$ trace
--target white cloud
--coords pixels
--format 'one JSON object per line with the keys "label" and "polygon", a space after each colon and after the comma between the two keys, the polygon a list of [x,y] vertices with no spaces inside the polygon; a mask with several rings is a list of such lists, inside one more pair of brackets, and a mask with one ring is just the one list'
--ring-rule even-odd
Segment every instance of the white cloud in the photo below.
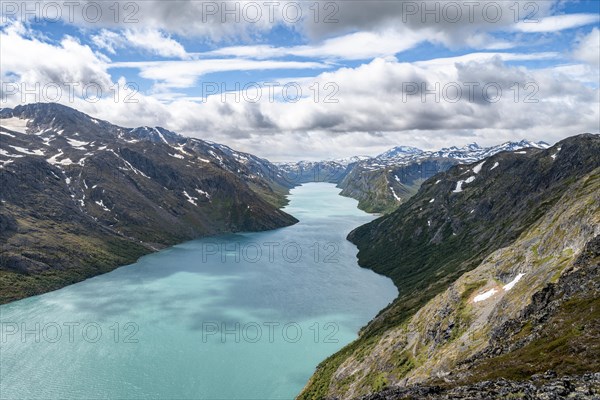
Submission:
{"label": "white cloud", "polygon": [[388,56],[407,50],[426,40],[426,36],[420,35],[410,31],[400,32],[391,29],[383,32],[357,32],[325,40],[320,44],[285,47],[256,46],[223,48],[209,53],[216,55],[243,55],[258,58],[267,58],[293,56],[327,59],[362,60]]}
{"label": "white cloud", "polygon": [[[225,143],[237,148],[278,160],[301,157],[317,159],[358,154],[374,154],[394,145],[410,143],[427,149],[476,141],[485,144],[524,138],[551,141],[586,131],[596,131],[600,120],[598,90],[588,72],[598,65],[598,28],[581,39],[572,52],[573,58],[591,65],[581,63],[534,69],[511,64],[517,61],[542,60],[562,60],[560,54],[553,52],[536,53],[476,52],[457,57],[439,58],[412,63],[399,61],[392,55],[410,48],[425,40],[452,48],[467,43],[467,47],[498,50],[511,47],[512,43],[496,39],[492,33],[498,30],[510,30],[514,23],[511,13],[494,25],[478,18],[471,24],[425,23],[415,17],[402,21],[403,15],[392,2],[378,2],[366,11],[349,1],[340,10],[340,23],[325,27],[307,23],[297,28],[316,40],[306,45],[283,47],[266,45],[229,47],[203,54],[190,54],[169,34],[200,35],[217,38],[265,31],[273,27],[267,24],[233,26],[213,21],[204,25],[192,20],[199,2],[176,2],[169,11],[164,3],[140,2],[144,12],[155,6],[155,15],[147,14],[140,26],[109,26],[92,38],[93,44],[111,54],[124,47],[143,49],[154,55],[179,58],[184,60],[112,62],[71,36],[54,43],[36,36],[19,24],[6,27],[1,32],[0,63],[2,79],[30,84],[63,81],[84,83],[94,82],[106,87],[114,85],[108,72],[112,68],[128,68],[154,83],[152,94],[136,94],[137,104],[105,98],[95,103],[78,99],[62,102],[98,117],[126,126],[161,125],[181,133]],[[314,77],[297,79],[305,96],[297,102],[271,102],[266,95],[259,101],[222,101],[219,95],[209,97],[205,103],[198,102],[202,96],[190,97],[176,91],[198,85],[199,78],[214,72],[264,70],[328,71]],[[427,89],[456,83],[465,91],[460,101],[436,100],[431,93],[422,95],[424,83]],[[546,9],[540,11],[541,22],[535,32],[580,26],[586,19],[545,19]],[[480,87],[492,83],[503,90],[502,98],[493,104],[485,100]],[[372,60],[356,67],[334,69],[339,59]],[[339,103],[324,103],[327,82],[335,84],[339,90],[334,96]],[[477,83],[480,91],[469,100],[466,83]],[[296,61],[280,60],[288,56],[314,58],[318,60]],[[311,88],[319,83],[320,99],[315,102]],[[406,84],[417,84],[416,93],[410,94]],[[525,102],[529,94],[539,102]],[[19,98],[12,96],[12,104],[20,103]],[[533,92],[524,85],[535,84]],[[124,80],[118,85],[123,91]]]}
{"label": "white cloud", "polygon": [[167,35],[155,29],[148,29],[136,30],[128,29],[120,33],[102,29],[98,34],[91,37],[92,42],[98,47],[107,51],[112,54],[115,54],[117,49],[129,47],[143,50],[155,55],[169,58],[171,57],[184,59],[190,57],[181,44]]}
{"label": "white cloud", "polygon": [[38,85],[43,89],[44,85],[59,85],[65,89],[65,85],[71,85],[75,92],[80,94],[84,85],[91,85],[98,86],[104,90],[111,86],[111,77],[106,71],[108,59],[92,51],[89,46],[83,45],[75,38],[66,35],[57,45],[40,40],[20,23],[5,26],[0,32],[0,64],[1,78],[3,82],[18,83],[21,88],[25,85],[30,89]]}
{"label": "white cloud", "polygon": [[596,23],[600,20],[600,16],[596,14],[567,14],[563,15],[550,16],[536,21],[525,22],[521,22],[515,25],[515,29],[522,32],[532,33],[555,32],[579,27],[591,24]]}
{"label": "white cloud", "polygon": [[582,61],[596,67],[600,67],[600,31],[596,26],[589,34],[581,39],[578,44],[574,50],[573,55],[576,60]]}
{"label": "white cloud", "polygon": [[274,70],[293,69],[324,69],[330,67],[326,64],[315,62],[285,61],[259,60],[235,59],[202,59],[204,60],[170,61],[130,62],[119,62],[111,64],[110,68],[130,68],[139,69],[139,76],[156,82],[156,88],[188,88],[196,84],[199,77],[207,74],[216,72],[239,71]]}
{"label": "white cloud", "polygon": [[262,45],[256,46],[239,46],[225,47],[198,56],[226,56],[249,57],[258,59],[277,58],[292,56],[322,59],[362,60],[388,56],[412,48],[418,43],[423,41],[427,38],[409,31],[403,33],[392,30],[388,30],[384,32],[359,32],[328,39],[319,44],[284,47],[278,47]]}
{"label": "white cloud", "polygon": [[[230,96],[224,103],[219,95],[211,96],[203,105],[184,97],[163,105],[151,97],[125,111],[115,112],[110,110],[122,106],[96,105],[100,117],[123,123],[147,124],[162,125],[185,134],[226,143],[236,148],[277,160],[302,157],[315,159],[356,154],[375,154],[392,145],[411,144],[426,148],[434,148],[476,141],[485,145],[525,138],[553,142],[562,138],[587,131],[596,131],[600,119],[598,89],[590,87],[558,68],[536,70],[506,65],[505,61],[513,59],[535,59],[549,57],[553,54],[516,55],[499,53],[478,53],[457,58],[440,59],[417,63],[404,63],[391,58],[379,59],[355,68],[344,68],[300,81],[306,96],[296,103],[267,101],[266,97],[256,103],[245,101],[235,102]],[[450,101],[442,94],[438,102],[433,94],[408,94],[406,83],[426,83],[430,91],[438,82],[442,88],[447,83],[462,85],[464,92],[459,102]],[[318,83],[334,82],[339,86],[338,103],[315,102],[308,86]],[[489,82],[502,88],[502,95],[497,103],[486,102],[481,88]],[[474,98],[470,100],[465,82],[478,82]],[[532,82],[535,86],[525,89]],[[516,85],[520,88],[517,96]]]}
{"label": "white cloud", "polygon": [[[470,54],[458,57],[434,59],[415,63],[401,62],[393,57],[379,58],[354,68],[343,68],[299,80],[304,96],[296,102],[271,101],[268,95],[255,102],[244,100],[237,102],[230,97],[224,103],[219,95],[211,96],[203,103],[171,93],[161,93],[155,97],[138,93],[135,97],[138,103],[115,102],[110,96],[94,103],[77,98],[72,102],[62,98],[62,103],[124,126],[161,125],[184,134],[209,139],[273,159],[298,158],[326,158],[356,154],[374,154],[396,144],[409,144],[432,148],[477,141],[485,145],[524,137],[552,142],[567,136],[597,129],[600,118],[598,88],[591,87],[576,76],[576,68],[550,67],[540,70],[506,65],[506,61],[547,59],[555,57],[556,53],[520,54],[495,52]],[[67,37],[56,45],[22,37],[16,27],[2,32],[2,73],[18,72],[19,79],[48,81],[61,76],[82,81],[101,80],[106,85],[112,84],[106,70],[110,65],[90,49]],[[215,59],[118,64],[112,66],[139,68],[143,77],[171,87],[186,87],[198,77],[211,71],[322,67],[317,63],[310,63],[264,60],[216,60]],[[428,91],[436,88],[436,82],[440,88],[447,84],[459,84],[464,92],[459,102],[450,101],[443,95],[437,102],[433,94],[423,94],[423,83]],[[503,90],[502,98],[496,103],[486,102],[481,87],[491,82]],[[340,89],[334,96],[338,103],[324,102],[326,83],[334,83]],[[471,100],[468,94],[466,82],[476,82],[479,86]],[[319,84],[320,98],[316,102],[310,87]],[[524,89],[527,83],[535,83],[534,91]],[[519,97],[515,100],[515,83],[520,87]],[[416,93],[405,85],[418,84]],[[539,102],[526,102],[528,95]],[[20,102],[18,97],[13,97],[12,104]]]}
{"label": "white cloud", "polygon": [[95,46],[108,52],[111,54],[116,54],[116,49],[124,47],[123,38],[119,33],[103,29],[97,34],[90,37]]}
{"label": "white cloud", "polygon": [[[314,43],[358,32],[369,32],[374,33],[394,30],[409,37],[408,44],[418,35],[426,40],[433,38],[438,42],[451,47],[463,47],[465,43],[483,48],[507,48],[508,43],[494,39],[492,33],[511,28],[515,23],[517,9],[524,15],[530,0],[472,2],[426,2],[409,0],[389,1],[362,1],[302,2],[283,0],[277,2],[245,1],[225,2],[176,0],[170,1],[150,0],[139,2],[122,1],[110,2],[86,2],[102,9],[99,20],[85,20],[83,9],[85,2],[72,4],[53,2],[64,9],[61,14],[65,22],[90,29],[129,30],[137,32],[163,33],[155,38],[167,45],[150,47],[155,50],[171,52],[176,45],[167,41],[172,34],[199,39],[204,43],[224,43],[235,40],[247,42],[262,37],[275,28],[283,26],[300,33]],[[541,19],[542,23],[528,25],[523,29],[549,29],[554,20],[544,18],[551,15],[558,0],[535,2],[537,9],[535,17]],[[19,8],[40,6],[40,1],[19,1]],[[570,22],[560,16],[561,25],[580,24],[580,19]],[[150,33],[139,44],[149,45]],[[297,20],[293,18],[299,6],[301,18]],[[174,54],[181,54],[179,48]],[[455,19],[456,11],[460,16]]]}

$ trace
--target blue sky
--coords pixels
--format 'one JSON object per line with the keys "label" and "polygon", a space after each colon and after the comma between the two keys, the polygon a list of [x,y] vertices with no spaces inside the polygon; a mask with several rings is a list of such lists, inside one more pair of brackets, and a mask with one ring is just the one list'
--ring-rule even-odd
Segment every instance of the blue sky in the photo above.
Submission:
{"label": "blue sky", "polygon": [[[113,2],[80,1],[69,11],[63,2],[29,2],[26,6],[37,15],[22,13],[25,2],[2,2],[0,33],[0,73],[2,80],[2,108],[26,102],[54,100],[42,90],[24,97],[22,88],[76,85],[75,97],[59,96],[57,101],[120,125],[160,125],[183,134],[217,141],[276,160],[333,158],[359,154],[375,154],[392,146],[404,144],[431,149],[476,141],[483,145],[525,138],[551,142],[585,131],[598,132],[599,32],[600,1],[535,1],[429,2],[407,1],[293,2],[229,1],[229,15],[221,2],[181,1],[120,2],[117,17]],[[102,88],[103,98],[90,101],[81,88],[92,86]],[[490,103],[480,87],[500,88],[502,96]],[[446,86],[462,88],[463,94],[457,102],[443,91]],[[61,17],[49,21],[50,3],[61,5]],[[464,92],[472,83],[479,85],[471,97]],[[301,10],[303,18],[290,18],[289,11]],[[296,93],[299,88],[303,96],[284,96],[284,89]],[[102,10],[98,19],[84,12]],[[423,90],[438,91],[437,95],[422,96]],[[259,100],[252,88],[258,87],[262,95]],[[224,90],[231,93],[224,97],[218,93]],[[135,21],[125,19],[130,11]]]}

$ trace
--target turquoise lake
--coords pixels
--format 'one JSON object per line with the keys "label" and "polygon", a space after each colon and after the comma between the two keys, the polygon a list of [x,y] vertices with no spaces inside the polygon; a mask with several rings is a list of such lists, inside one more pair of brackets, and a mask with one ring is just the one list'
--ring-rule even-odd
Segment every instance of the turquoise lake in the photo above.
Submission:
{"label": "turquoise lake", "polygon": [[235,234],[187,242],[141,258],[138,262],[57,291],[0,306],[1,333],[0,342],[0,399],[147,399],[292,399],[300,392],[319,362],[356,338],[358,330],[396,297],[397,291],[391,280],[359,267],[356,261],[357,248],[345,239],[349,231],[375,218],[357,209],[356,200],[339,196],[339,190],[333,184],[311,183],[292,189],[286,211],[300,220],[297,225],[268,232]]}

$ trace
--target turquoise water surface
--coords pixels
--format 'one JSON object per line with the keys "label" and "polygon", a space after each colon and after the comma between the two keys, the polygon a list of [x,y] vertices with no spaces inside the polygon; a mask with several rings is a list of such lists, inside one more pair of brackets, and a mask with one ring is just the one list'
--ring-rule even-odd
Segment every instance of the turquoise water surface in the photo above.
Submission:
{"label": "turquoise water surface", "polygon": [[291,399],[303,388],[319,362],[357,337],[357,332],[398,294],[391,280],[357,266],[355,246],[344,239],[350,230],[374,218],[356,208],[357,201],[339,196],[334,184],[312,183],[293,189],[286,211],[300,220],[297,225],[269,232],[237,234],[191,241],[142,258],[136,263],[57,291],[0,306],[1,329],[0,348],[0,399],[95,399],[108,398],[131,399]]}

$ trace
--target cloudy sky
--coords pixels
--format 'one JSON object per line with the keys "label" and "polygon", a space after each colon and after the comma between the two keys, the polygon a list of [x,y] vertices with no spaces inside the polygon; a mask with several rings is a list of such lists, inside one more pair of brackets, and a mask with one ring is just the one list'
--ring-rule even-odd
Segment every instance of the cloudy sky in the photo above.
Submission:
{"label": "cloudy sky", "polygon": [[430,149],[476,142],[485,146],[523,138],[553,142],[574,134],[600,131],[600,1],[327,1],[146,1],[1,2],[0,41],[1,108],[39,101],[56,101],[122,126],[158,125],[185,135],[216,141],[277,161],[305,159],[325,159],[359,154],[374,155],[394,145],[410,145]]}

